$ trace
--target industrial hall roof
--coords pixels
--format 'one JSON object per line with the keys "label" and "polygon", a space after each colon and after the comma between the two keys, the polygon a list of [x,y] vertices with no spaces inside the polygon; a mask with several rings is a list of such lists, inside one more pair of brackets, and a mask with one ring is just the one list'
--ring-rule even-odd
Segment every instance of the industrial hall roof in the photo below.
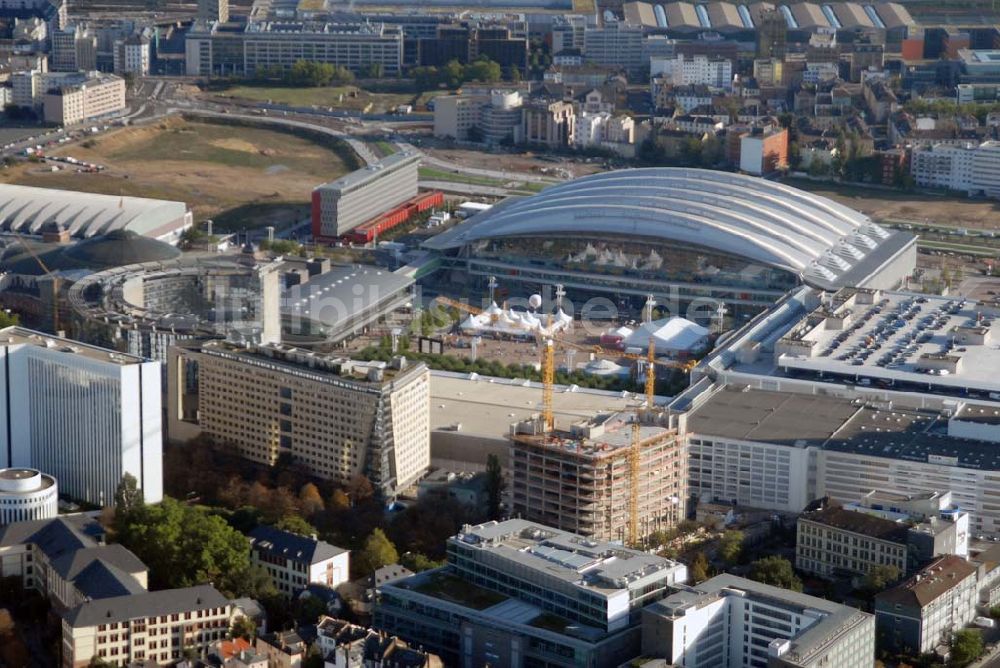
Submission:
{"label": "industrial hall roof", "polygon": [[774,181],[743,175],[709,170],[678,168],[645,168],[600,173],[559,184],[528,198],[510,199],[425,242],[426,247],[438,250],[463,247],[478,241],[504,237],[597,235],[607,237],[651,238],[701,247],[800,274],[811,282],[834,284],[873,261],[883,262],[884,247],[895,246],[895,234],[874,224],[868,217],[834,201]]}
{"label": "industrial hall roof", "polygon": [[161,237],[184,219],[188,207],[182,202],[123,196],[115,196],[6,184],[0,184],[0,232],[14,231],[21,234],[39,235],[44,224],[54,222],[67,230],[71,236],[84,238],[102,234],[118,229],[127,229],[146,236]]}

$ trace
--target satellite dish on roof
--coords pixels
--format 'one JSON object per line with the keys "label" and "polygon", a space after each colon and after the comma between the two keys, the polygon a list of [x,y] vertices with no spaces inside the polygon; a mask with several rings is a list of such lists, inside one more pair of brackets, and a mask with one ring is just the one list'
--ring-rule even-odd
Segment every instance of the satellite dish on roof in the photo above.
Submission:
{"label": "satellite dish on roof", "polygon": [[536,293],[530,296],[528,302],[529,306],[533,309],[538,309],[542,304],[542,299],[541,295]]}

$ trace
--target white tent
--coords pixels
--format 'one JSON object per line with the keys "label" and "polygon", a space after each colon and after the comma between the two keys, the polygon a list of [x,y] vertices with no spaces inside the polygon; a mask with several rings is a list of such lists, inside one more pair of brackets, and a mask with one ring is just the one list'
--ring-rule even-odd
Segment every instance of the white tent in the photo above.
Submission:
{"label": "white tent", "polygon": [[628,367],[622,366],[606,359],[594,359],[587,363],[583,369],[586,373],[599,376],[625,376],[629,375],[630,371]]}
{"label": "white tent", "polygon": [[648,348],[650,337],[654,339],[657,353],[689,352],[707,345],[709,330],[689,320],[679,317],[673,317],[645,323],[624,340],[626,347]]}

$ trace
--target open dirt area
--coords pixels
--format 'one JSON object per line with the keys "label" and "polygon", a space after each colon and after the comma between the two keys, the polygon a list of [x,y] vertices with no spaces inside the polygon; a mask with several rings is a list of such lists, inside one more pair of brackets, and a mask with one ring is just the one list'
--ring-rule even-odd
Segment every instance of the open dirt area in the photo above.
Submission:
{"label": "open dirt area", "polygon": [[341,176],[347,169],[340,157],[333,151],[296,136],[272,130],[187,122],[177,117],[155,125],[125,128],[79,144],[63,146],[50,152],[54,156],[72,156],[78,160],[105,166],[106,170],[100,173],[79,173],[72,165],[59,164],[59,171],[51,171],[54,163],[23,163],[0,172],[0,182],[118,195],[140,196],[185,201],[193,211],[197,220],[214,216],[219,230],[248,228],[271,224],[281,227],[305,216],[313,186]]}
{"label": "open dirt area", "polygon": [[[536,153],[528,151],[515,153],[492,151],[487,155],[482,152],[468,149],[444,147],[442,142],[425,141],[418,147],[428,154],[444,160],[469,167],[484,168],[501,171],[529,173],[541,176],[550,175],[554,177],[570,176],[575,178],[599,172],[604,170],[601,160],[593,160],[588,163],[585,158],[569,158]],[[568,174],[560,175],[557,170],[565,170]]]}
{"label": "open dirt area", "polygon": [[982,229],[1000,229],[1000,202],[877,189],[817,182],[801,179],[785,179],[786,184],[828,197],[866,214],[878,221],[922,222]]}

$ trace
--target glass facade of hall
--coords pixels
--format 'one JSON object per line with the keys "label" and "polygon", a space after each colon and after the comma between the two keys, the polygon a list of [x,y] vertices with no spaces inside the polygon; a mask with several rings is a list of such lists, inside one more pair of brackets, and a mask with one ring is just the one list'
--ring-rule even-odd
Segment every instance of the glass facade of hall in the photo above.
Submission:
{"label": "glass facade of hall", "polygon": [[468,249],[469,257],[480,260],[491,260],[534,268],[572,271],[589,274],[671,283],[754,289],[769,289],[783,292],[798,285],[798,277],[790,271],[775,268],[740,257],[724,254],[709,248],[686,245],[668,240],[648,238],[621,239],[574,235],[563,237],[501,237],[474,242]]}

